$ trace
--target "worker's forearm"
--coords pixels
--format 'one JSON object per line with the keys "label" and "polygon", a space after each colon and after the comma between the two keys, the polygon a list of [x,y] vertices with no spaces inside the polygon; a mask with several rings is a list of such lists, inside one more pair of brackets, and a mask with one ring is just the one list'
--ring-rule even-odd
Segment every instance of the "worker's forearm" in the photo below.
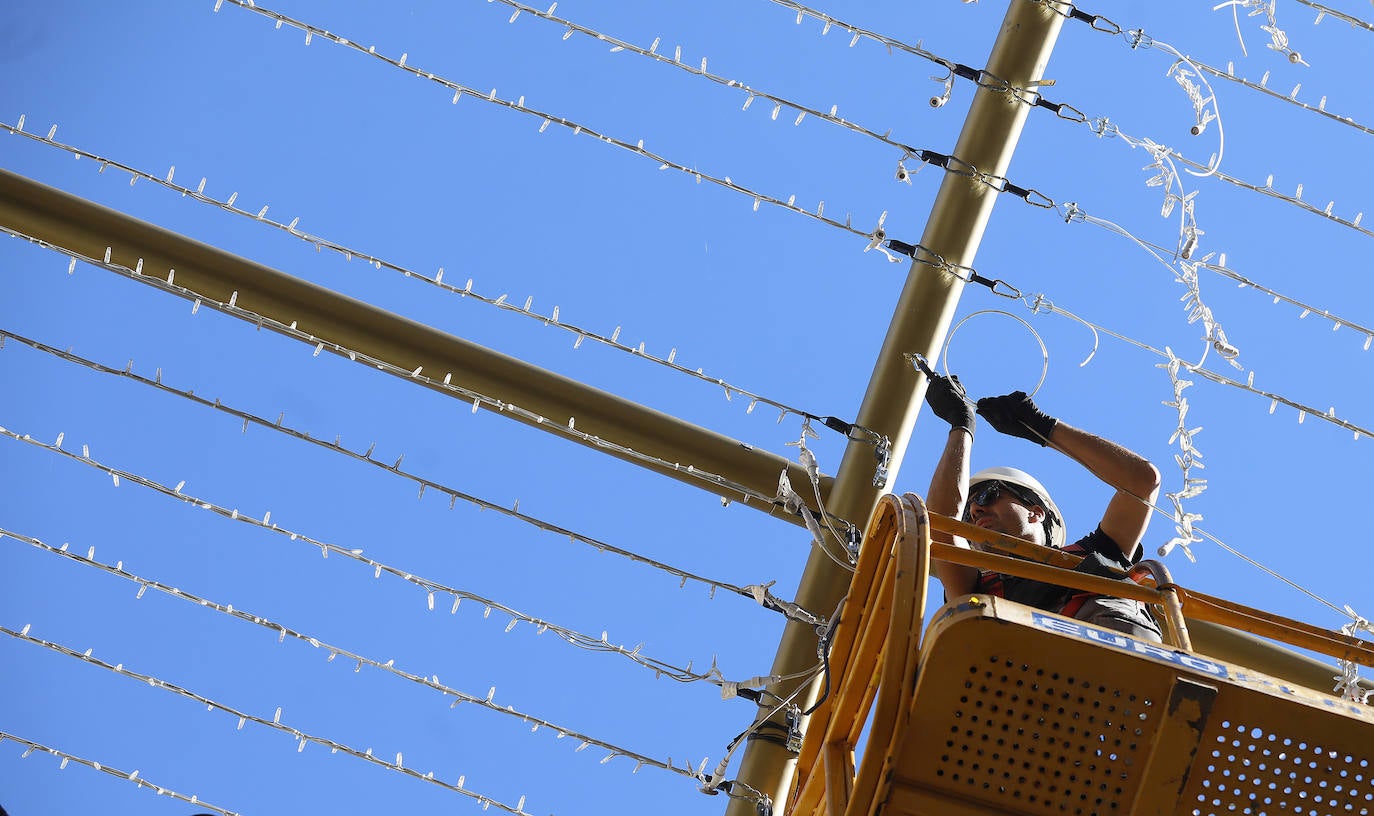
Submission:
{"label": "worker's forearm", "polygon": [[1149,460],[1116,443],[1059,421],[1050,435],[1052,445],[1083,465],[1098,478],[1109,485],[1144,500],[1153,501],[1160,484],[1160,473]]}
{"label": "worker's forearm", "polygon": [[967,487],[972,440],[972,432],[959,428],[951,428],[943,451],[934,471],[926,500],[927,509],[944,515],[955,516],[960,513],[967,498]]}
{"label": "worker's forearm", "polygon": [[[926,500],[927,507],[931,512],[958,517],[967,499],[967,488],[972,437],[971,430],[951,427],[943,452],[936,466]],[[943,585],[946,597],[955,597],[973,592],[977,587],[978,571],[973,568],[938,561],[933,564],[933,570]],[[944,533],[932,532],[934,540],[966,547],[968,543]]]}

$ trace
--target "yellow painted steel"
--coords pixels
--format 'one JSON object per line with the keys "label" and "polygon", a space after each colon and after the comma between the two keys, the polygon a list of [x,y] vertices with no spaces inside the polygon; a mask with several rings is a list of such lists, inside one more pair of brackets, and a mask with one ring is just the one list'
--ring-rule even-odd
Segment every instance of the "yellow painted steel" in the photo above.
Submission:
{"label": "yellow painted steel", "polygon": [[[845,602],[830,651],[831,695],[813,715],[801,750],[789,813],[864,813],[889,769],[884,761],[888,749],[902,733],[911,709],[910,704],[924,616],[925,588],[929,580],[929,531],[924,506],[912,497],[901,499],[888,495],[880,501],[868,525],[866,541],[849,595]],[[837,780],[845,768],[853,769],[853,753],[870,710],[874,718],[863,763],[845,779]]]}
{"label": "yellow painted steel", "polygon": [[[1083,559],[1068,553],[979,528],[940,514],[929,514],[932,529],[953,533],[1015,554],[1015,558],[992,553],[959,548],[937,542],[931,545],[936,559],[1030,578],[1056,584],[1139,601],[1159,606],[1169,622],[1186,634],[1198,622],[1211,623],[1214,627],[1202,629],[1210,636],[1204,639],[1208,644],[1217,625],[1277,640],[1299,648],[1366,665],[1374,665],[1374,648],[1359,638],[1170,584],[1155,588],[1069,571]],[[1251,651],[1238,655],[1234,649],[1211,650],[1200,646],[1198,650],[1225,659],[1248,663],[1245,658]],[[1306,679],[1285,678],[1308,685]]]}
{"label": "yellow painted steel", "polygon": [[[329,345],[336,344],[408,372],[422,370],[437,379],[450,375],[452,383],[544,418],[537,421],[510,411],[505,416],[552,433],[575,425],[580,433],[612,444],[596,445],[579,436],[560,434],[570,440],[732,499],[748,498],[703,476],[700,471],[723,477],[766,497],[775,496],[779,474],[786,470],[794,484],[808,483],[809,475],[797,463],[381,309],[10,172],[0,169],[0,225],[86,257],[107,260],[128,268],[140,268],[147,279],[164,279],[175,269],[175,284],[211,301],[226,302],[233,298],[238,307],[285,325],[291,325]],[[800,517],[786,512],[778,502],[743,501],[800,525]],[[822,497],[829,494],[833,482],[827,475],[819,486]],[[617,445],[660,462],[624,454]]]}
{"label": "yellow painted steel", "polygon": [[[943,606],[923,638],[919,631],[930,560],[921,551],[1065,585],[1161,601],[1180,599],[1196,621],[1242,617],[1264,621],[1274,635],[1374,665],[1370,644],[1234,604],[1170,586],[1143,587],[1080,574],[1015,558],[931,544],[928,531],[953,521],[927,514],[918,496],[883,497],[868,526],[864,550],[833,639],[831,692],[811,717],[785,813],[800,816],[958,816],[997,814],[1097,816],[1103,814],[1194,816],[1228,813],[1368,814],[1374,811],[1374,708],[1276,678],[1255,669],[1175,646],[1151,643],[994,597],[967,595]],[[866,736],[866,751],[855,763],[853,749]]]}
{"label": "yellow painted steel", "polygon": [[[920,250],[894,308],[856,422],[891,439],[890,481],[896,480],[925,395],[926,381],[911,366],[906,355],[915,352],[933,358],[944,341],[966,281],[938,265],[938,260],[971,268],[999,193],[976,176],[946,173],[920,238]],[[985,67],[987,72],[1015,88],[1033,88],[1043,77],[1065,18],[1051,3],[1011,0]],[[1005,176],[1031,108],[991,81],[987,87],[978,86],[952,155],[984,174]],[[872,513],[883,487],[872,484],[872,449],[851,441],[844,454],[826,507],[842,518],[858,521]],[[788,790],[792,759],[785,749],[768,741],[756,741],[747,746],[737,777],[777,801]],[[848,574],[813,550],[793,599],[807,609],[831,610],[844,595]],[[811,628],[794,622],[784,630],[770,674],[788,677],[806,670],[814,661],[816,637]],[[734,799],[727,808],[727,816],[754,816],[752,803]],[[784,698],[796,688],[794,680],[769,689]],[[805,708],[820,691],[814,684],[801,699]]]}

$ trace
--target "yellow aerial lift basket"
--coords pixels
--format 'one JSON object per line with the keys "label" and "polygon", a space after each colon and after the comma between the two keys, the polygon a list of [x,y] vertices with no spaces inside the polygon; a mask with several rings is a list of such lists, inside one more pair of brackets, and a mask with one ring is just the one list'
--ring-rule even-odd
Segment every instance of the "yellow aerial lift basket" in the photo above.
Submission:
{"label": "yellow aerial lift basket", "polygon": [[[830,650],[830,692],[809,721],[786,813],[820,816],[1023,814],[1102,816],[1106,814],[1374,814],[1374,708],[1191,651],[1182,614],[1232,626],[1248,622],[1268,636],[1287,628],[1290,642],[1369,665],[1374,659],[1370,644],[1180,589],[1164,579],[1151,588],[1059,570],[1055,583],[1139,598],[1155,605],[1167,623],[1168,645],[1150,643],[984,594],[957,598],[940,609],[923,640],[924,596],[932,556],[1012,572],[1059,568],[929,542],[930,523],[959,534],[980,535],[952,519],[928,516],[918,496],[885,497],[874,514]],[[867,727],[865,751],[856,769],[854,756]]]}

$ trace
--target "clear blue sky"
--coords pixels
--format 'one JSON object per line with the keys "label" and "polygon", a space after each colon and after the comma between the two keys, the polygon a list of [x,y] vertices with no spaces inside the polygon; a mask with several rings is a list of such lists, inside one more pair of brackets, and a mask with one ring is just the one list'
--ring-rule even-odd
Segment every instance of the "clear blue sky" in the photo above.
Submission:
{"label": "clear blue sky", "polygon": [[[474,290],[610,336],[776,401],[820,415],[854,418],[906,272],[851,233],[691,177],[590,137],[450,90],[227,2],[51,3],[0,6],[1,121],[99,155],[206,193],[309,233]],[[671,664],[745,679],[769,672],[783,621],[749,600],[665,573],[430,491],[406,479],[130,380],[89,370],[9,339],[0,352],[0,427],[80,455],[182,492],[474,595]],[[808,553],[805,531],[435,393],[188,303],[17,239],[0,240],[0,329],[183,389],[348,447],[420,476],[677,567],[738,585],[768,582],[790,599]],[[714,766],[754,710],[705,683],[677,684],[622,656],[588,652],[476,602],[453,603],[339,554],[214,514],[8,435],[0,439],[0,527],[190,593],[478,697],[658,760]],[[8,537],[0,539],[0,624],[271,721],[404,765],[531,813],[719,814],[726,801],[701,795],[692,780],[578,742],[416,684],[187,601]],[[927,166],[906,185],[895,180],[899,148],[769,103],[599,42],[498,2],[417,0],[403,4],[285,0],[276,10],[453,81],[566,119],[759,192],[870,230],[884,211],[891,237],[919,241],[942,171]],[[6,634],[0,640],[0,730],[244,814],[480,811],[477,801],[249,721]],[[295,237],[32,140],[0,133],[1,166],[789,457],[800,422],[703,382],[537,322],[311,246]],[[1267,399],[1192,377],[1189,418],[1209,489],[1186,504],[1211,534],[1328,600],[1369,615],[1366,485],[1374,441]],[[939,66],[832,27],[767,2],[562,3],[557,15],[682,61],[850,121],[913,147],[951,153],[973,91],[961,80],[947,106],[931,108]],[[1168,72],[1171,56],[1068,22],[1050,65],[1044,95],[1206,164],[1224,130],[1223,172],[1310,202],[1347,220],[1374,208],[1366,133],[1231,83],[1213,80],[1222,119],[1194,137],[1192,104]],[[1197,361],[1204,347],[1171,271],[1119,234],[1002,196],[974,265],[982,273],[1135,340]],[[1245,277],[1360,326],[1374,325],[1369,236],[1273,198],[1186,174],[1202,243]],[[1245,75],[1368,125],[1374,112],[1364,81],[1372,33],[1281,0],[1277,20],[1309,67],[1266,47],[1265,18],[1240,16],[1245,56],[1229,8],[1138,2],[1085,7],[1218,67]],[[1203,269],[1201,296],[1240,354],[1240,373],[1210,355],[1208,367],[1369,429],[1374,423],[1367,335]],[[1083,325],[969,286],[959,315],[999,308],[1030,322],[1050,351],[1042,407],[1149,456],[1178,491],[1173,390],[1155,355],[1104,335],[1097,351]],[[1167,219],[1146,151],[1034,110],[1007,177],[1161,246],[1177,242],[1179,208]],[[0,742],[0,802],[14,816],[87,812],[173,816],[199,810],[127,781]],[[832,3],[833,16],[977,68],[985,64],[1005,3]],[[977,397],[1034,387],[1042,355],[1022,324],[994,313],[969,319],[954,335],[948,361]],[[1334,628],[1341,615],[1207,542],[1167,558],[1180,583]],[[1108,493],[1072,462],[982,428],[974,465],[1016,464],[1040,475],[1080,535],[1096,522]],[[894,489],[924,492],[944,428],[923,415]],[[837,468],[841,441],[826,429],[812,445],[827,473]],[[1174,534],[1158,517],[1145,542],[1153,550]],[[1347,13],[1371,17],[1368,4],[1332,0]]]}

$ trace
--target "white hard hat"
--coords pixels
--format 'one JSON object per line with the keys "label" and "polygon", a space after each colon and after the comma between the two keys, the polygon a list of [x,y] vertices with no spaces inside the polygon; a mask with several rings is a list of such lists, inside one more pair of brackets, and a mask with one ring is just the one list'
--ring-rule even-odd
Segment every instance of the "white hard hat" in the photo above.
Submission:
{"label": "white hard hat", "polygon": [[1065,523],[1062,515],[1050,496],[1046,488],[1036,479],[1026,472],[1010,467],[992,467],[980,471],[972,475],[968,481],[971,494],[979,483],[991,481],[998,481],[1017,486],[1033,493],[1040,505],[1046,509],[1046,518],[1043,522],[1046,534],[1046,544],[1056,548],[1064,547],[1066,539]]}

